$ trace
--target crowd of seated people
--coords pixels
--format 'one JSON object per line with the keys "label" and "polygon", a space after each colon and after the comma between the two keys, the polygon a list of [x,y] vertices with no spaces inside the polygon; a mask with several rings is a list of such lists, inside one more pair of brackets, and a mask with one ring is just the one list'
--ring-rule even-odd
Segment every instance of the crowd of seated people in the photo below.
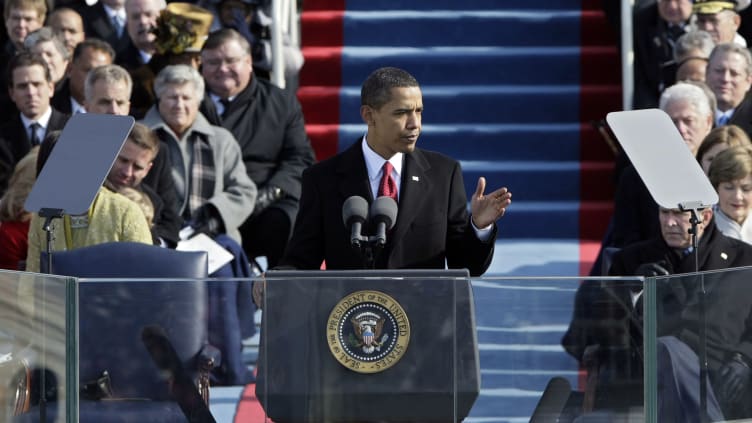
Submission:
{"label": "crowd of seated people", "polygon": [[[87,6],[84,2],[60,2],[58,7],[43,0],[12,0],[5,2],[4,19],[6,30],[1,73],[8,90],[0,90],[0,101],[8,104],[0,118],[0,196],[6,192],[15,165],[34,146],[43,144],[46,134],[63,128],[70,114],[90,112],[129,114],[141,120],[149,109],[159,111],[158,103],[167,104],[167,97],[157,102],[154,92],[155,78],[166,65],[187,64],[201,70],[199,92],[193,91],[197,103],[186,112],[191,121],[205,122],[205,127],[220,131],[230,154],[235,176],[229,181],[220,173],[203,172],[203,183],[213,177],[222,186],[246,185],[240,207],[230,210],[220,204],[211,214],[222,213],[228,230],[251,258],[269,255],[271,266],[279,259],[289,236],[297,209],[301,172],[316,160],[303,124],[302,110],[294,94],[279,89],[253,72],[253,44],[248,40],[250,27],[255,24],[249,16],[244,17],[245,26],[234,23],[234,29],[224,29],[204,53],[202,48],[211,29],[226,26],[208,10],[189,3],[166,3],[160,0],[104,0]],[[199,215],[181,211],[197,212],[196,208],[184,207],[190,190],[212,185],[184,179],[170,160],[170,145],[165,138],[157,154],[145,163],[133,164],[139,157],[120,157],[121,163],[130,163],[120,171],[135,174],[126,185],[137,187],[143,182],[151,202],[156,203],[153,229],[155,243],[175,248],[178,230],[188,221],[196,222]],[[225,57],[224,44],[233,43],[232,57]],[[184,151],[188,158],[202,149],[192,147]],[[187,37],[170,37],[175,30],[186,32]],[[166,131],[151,127],[158,140]],[[211,56],[206,67],[200,67],[204,55]],[[182,107],[182,99],[176,96],[176,110]],[[205,188],[202,196],[208,200],[213,196]],[[263,127],[251,128],[249,122],[258,122]],[[172,154],[174,160],[181,159],[181,154]],[[179,164],[185,171],[189,164]],[[243,239],[238,231],[242,227]]]}
{"label": "crowd of seated people", "polygon": [[[211,235],[238,260],[216,272],[223,276],[246,276],[256,258],[265,257],[269,266],[277,264],[291,235],[300,194],[302,172],[316,160],[306,131],[302,111],[294,90],[281,89],[270,82],[267,62],[258,73],[252,62],[260,41],[254,3],[228,2],[211,11],[196,4],[155,0],[104,0],[91,4],[81,1],[9,0],[4,2],[4,29],[0,59],[0,82],[6,86],[0,93],[0,169],[0,240],[4,269],[38,271],[43,238],[40,216],[21,207],[35,176],[29,174],[29,160],[35,169],[37,159],[23,157],[42,148],[44,160],[70,116],[80,113],[131,115],[137,120],[88,214],[54,221],[55,249],[70,249],[110,241],[136,241],[173,249],[188,233]],[[248,382],[249,374],[217,376],[218,383],[238,384]],[[232,6],[244,10],[243,22],[232,20]],[[244,303],[254,308],[249,288],[244,290]],[[105,205],[110,214],[106,222],[100,212]],[[244,337],[252,335],[254,329],[242,327]],[[221,11],[230,13],[223,22],[219,19]],[[111,221],[122,215],[119,228]]]}
{"label": "crowd of seated people", "polygon": [[[721,1],[657,0],[636,5],[634,18],[636,39],[647,38],[657,30],[653,43],[635,41],[635,108],[659,107],[671,117],[693,154],[698,154],[700,144],[712,129],[732,125],[749,134],[752,129],[752,96],[748,95],[752,84],[752,56],[746,47],[746,41],[738,32],[743,14],[749,5],[748,1],[726,0]],[[604,247],[623,248],[633,243],[653,238],[658,234],[658,224],[655,215],[656,205],[623,151],[617,159],[620,176],[616,180],[613,220],[603,242]],[[604,273],[602,261],[598,260],[591,271],[593,275]],[[704,162],[702,157],[707,151],[698,156],[707,174],[709,159],[716,154],[707,155]],[[663,63],[656,62],[657,53],[654,49],[666,49]],[[654,75],[647,79],[659,82],[646,85],[641,82],[646,77],[638,77],[641,73]],[[702,92],[690,89],[689,83],[702,88]],[[670,63],[673,73],[669,76],[664,71]],[[648,53],[640,53],[641,46],[649,46]],[[718,152],[722,142],[712,153]],[[642,94],[647,92],[653,93],[647,97]]]}

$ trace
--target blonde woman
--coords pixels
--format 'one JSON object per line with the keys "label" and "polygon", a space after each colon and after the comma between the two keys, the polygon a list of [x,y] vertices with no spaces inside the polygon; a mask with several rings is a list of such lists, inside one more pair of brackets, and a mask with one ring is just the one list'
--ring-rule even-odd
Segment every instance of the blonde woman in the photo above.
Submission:
{"label": "blonde woman", "polygon": [[[137,204],[125,197],[103,186],[99,190],[90,208],[83,215],[65,215],[62,219],[58,219],[53,222],[53,251],[69,250],[102,243],[118,241],[138,242],[152,244],[152,236],[144,214]],[[34,214],[31,221],[26,267],[27,271],[38,272],[40,268],[40,252],[45,245],[45,233],[42,227],[44,219]],[[40,148],[37,166],[38,175],[50,154],[60,134],[59,130],[47,134]]]}

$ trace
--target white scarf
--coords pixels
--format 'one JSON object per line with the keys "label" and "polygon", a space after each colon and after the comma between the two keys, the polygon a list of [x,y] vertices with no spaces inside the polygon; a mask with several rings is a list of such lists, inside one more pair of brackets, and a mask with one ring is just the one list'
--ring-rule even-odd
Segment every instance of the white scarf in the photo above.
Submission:
{"label": "white scarf", "polygon": [[729,237],[741,240],[752,245],[752,220],[748,217],[741,226],[737,222],[725,215],[718,205],[713,206],[715,220],[714,220],[717,227],[723,234]]}

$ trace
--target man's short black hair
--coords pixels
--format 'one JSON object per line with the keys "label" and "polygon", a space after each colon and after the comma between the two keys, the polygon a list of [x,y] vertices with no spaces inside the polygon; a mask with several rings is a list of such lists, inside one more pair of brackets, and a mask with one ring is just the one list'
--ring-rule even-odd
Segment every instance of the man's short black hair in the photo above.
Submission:
{"label": "man's short black hair", "polygon": [[376,70],[369,75],[363,84],[361,90],[361,105],[366,105],[378,109],[390,101],[392,88],[415,87],[419,87],[419,83],[411,74],[404,70],[394,67],[384,67]]}
{"label": "man's short black hair", "polygon": [[114,61],[116,53],[110,44],[104,41],[97,38],[87,38],[76,45],[73,52],[72,60],[75,60],[79,58],[88,47],[96,51],[104,52],[106,54],[110,56],[113,61]]}

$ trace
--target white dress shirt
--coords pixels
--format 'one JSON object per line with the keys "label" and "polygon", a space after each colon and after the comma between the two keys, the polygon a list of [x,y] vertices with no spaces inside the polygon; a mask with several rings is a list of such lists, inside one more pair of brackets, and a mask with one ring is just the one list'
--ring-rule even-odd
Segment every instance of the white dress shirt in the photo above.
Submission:
{"label": "white dress shirt", "polygon": [[[377,198],[378,192],[378,188],[383,172],[383,165],[387,160],[382,157],[372,149],[367,142],[366,135],[364,135],[362,141],[362,149],[365,160],[373,198]],[[393,171],[392,175],[395,180],[397,187],[398,199],[399,201],[401,190],[401,177],[404,160],[404,153],[397,153],[388,160],[393,165]],[[471,218],[471,224],[478,238],[482,241],[487,241],[491,235],[493,224],[481,229],[477,228]]]}

